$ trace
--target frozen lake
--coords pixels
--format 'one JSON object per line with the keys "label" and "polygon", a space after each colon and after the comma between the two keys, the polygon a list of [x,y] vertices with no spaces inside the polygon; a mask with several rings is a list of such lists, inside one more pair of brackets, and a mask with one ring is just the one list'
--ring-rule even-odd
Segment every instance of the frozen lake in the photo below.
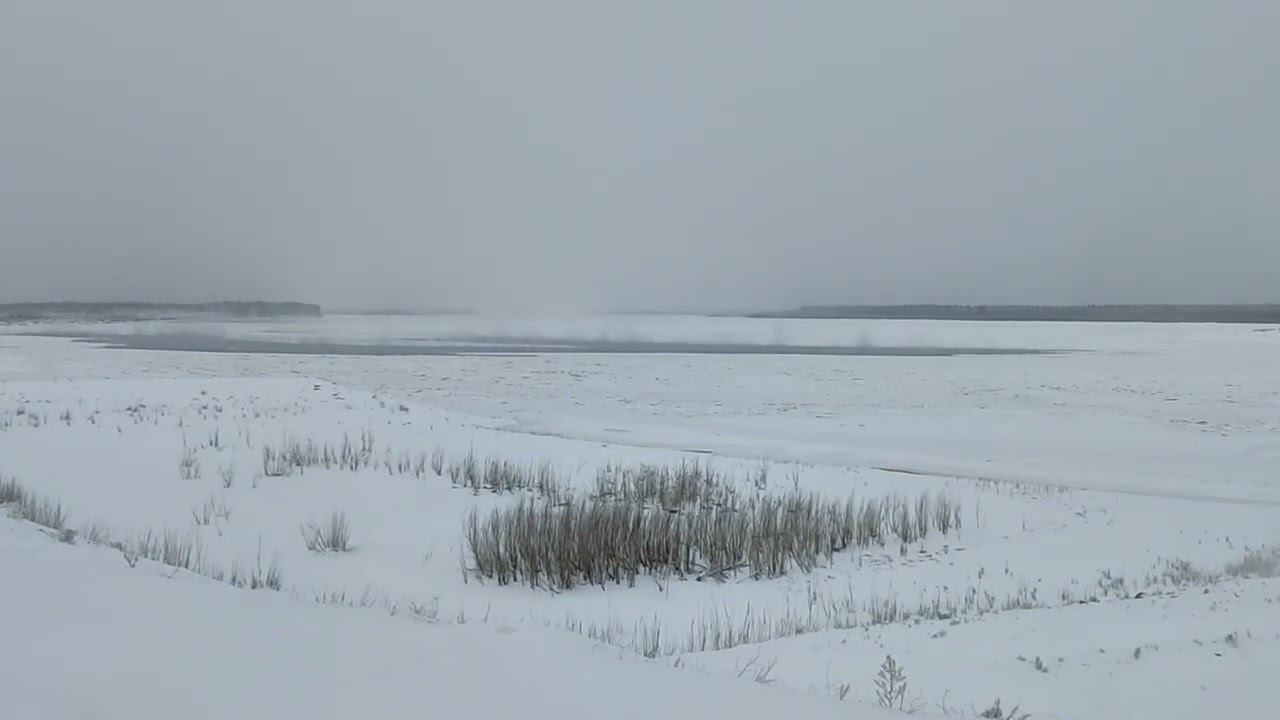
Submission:
{"label": "frozen lake", "polygon": [[609,316],[537,318],[334,316],[281,322],[164,322],[14,327],[14,331],[89,336],[129,350],[107,351],[61,338],[7,337],[0,344],[24,343],[25,350],[8,356],[9,373],[27,377],[167,377],[250,375],[319,377],[353,387],[380,389],[477,418],[477,423],[510,431],[631,445],[828,464],[1247,502],[1280,502],[1274,471],[1280,456],[1280,332],[1260,326],[754,319],[683,316]]}
{"label": "frozen lake", "polygon": [[70,338],[108,348],[197,352],[367,356],[589,354],[777,355],[941,357],[960,355],[1000,355],[1037,354],[1049,351],[1011,348],[909,346],[857,346],[746,344],[703,342],[666,342],[487,337],[464,340],[427,338],[353,343],[341,339],[311,338],[284,340],[230,337],[220,334],[203,334],[191,332],[118,334],[108,333],[51,333],[45,336]]}
{"label": "frozen lake", "polygon": [[167,320],[79,323],[69,322],[32,323],[13,327],[30,334],[77,339],[107,347],[152,350],[375,356],[487,354],[663,354],[925,356],[1037,354],[1071,349],[1044,345],[1018,347],[1014,335],[979,332],[983,323],[969,323],[966,329],[938,332],[956,323],[921,322],[734,318],[730,317],[614,315],[610,316],[502,318],[463,315],[413,316],[334,315],[321,318],[292,318],[276,320]]}

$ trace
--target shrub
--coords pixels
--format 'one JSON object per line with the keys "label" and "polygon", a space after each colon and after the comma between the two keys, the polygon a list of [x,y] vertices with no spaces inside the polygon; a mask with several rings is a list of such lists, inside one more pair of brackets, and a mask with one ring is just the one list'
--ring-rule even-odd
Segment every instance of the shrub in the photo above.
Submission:
{"label": "shrub", "polygon": [[905,671],[894,659],[891,655],[886,655],[875,680],[876,697],[879,704],[884,707],[899,710],[905,710],[905,696],[907,688],[907,681]]}

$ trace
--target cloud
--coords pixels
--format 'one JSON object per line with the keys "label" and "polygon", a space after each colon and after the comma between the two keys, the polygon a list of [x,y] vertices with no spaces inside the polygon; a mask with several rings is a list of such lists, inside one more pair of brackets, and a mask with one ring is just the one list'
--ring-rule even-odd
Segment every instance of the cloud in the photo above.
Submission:
{"label": "cloud", "polygon": [[1271,75],[1280,58],[1271,30],[1280,18],[1276,4],[1080,0],[1056,8],[986,1],[930,7],[819,1],[793,6],[754,1],[473,3],[235,1],[188,6],[152,0],[103,2],[8,2],[0,17],[0,300],[294,298],[347,307],[474,307],[500,309],[753,309],[822,302],[1218,302],[1274,300],[1280,281],[1280,93]]}

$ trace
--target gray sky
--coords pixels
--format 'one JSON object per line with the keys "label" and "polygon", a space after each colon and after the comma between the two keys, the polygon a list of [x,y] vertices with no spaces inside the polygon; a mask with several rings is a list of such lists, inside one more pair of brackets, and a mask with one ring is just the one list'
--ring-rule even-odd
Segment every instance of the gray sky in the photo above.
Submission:
{"label": "gray sky", "polygon": [[1055,3],[694,0],[493,2],[246,0],[196,3],[167,0],[0,0],[0,300],[297,298],[335,306],[463,306],[495,309],[764,308],[823,302],[1280,302],[1280,6],[1275,0],[1077,0]]}

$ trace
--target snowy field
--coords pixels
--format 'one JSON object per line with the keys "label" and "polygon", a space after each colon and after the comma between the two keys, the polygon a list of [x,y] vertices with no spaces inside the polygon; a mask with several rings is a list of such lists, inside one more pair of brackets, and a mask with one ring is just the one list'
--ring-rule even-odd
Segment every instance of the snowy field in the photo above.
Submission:
{"label": "snowy field", "polygon": [[[888,717],[875,681],[888,654],[906,671],[906,690],[888,704],[924,716],[1005,717],[1015,705],[1033,718],[1270,717],[1280,650],[1280,332],[1253,326],[760,320],[670,317],[514,319],[342,317],[280,323],[13,326],[0,336],[0,480],[9,481],[9,517],[0,517],[0,614],[15,619],[0,653],[0,700],[19,717],[398,717],[433,709],[482,717],[714,716]],[[720,499],[708,522],[786,498],[883,511],[869,539],[767,570],[752,555],[739,562],[653,569],[605,582],[500,581],[477,555],[471,532],[487,518],[543,502],[553,514],[585,497],[604,504],[601,480],[644,468],[691,469]],[[314,354],[306,345],[327,342],[373,346],[478,343],[490,348],[533,342],[715,343],[723,345],[1041,350],[1044,354],[900,356],[560,352],[374,356]],[[115,349],[29,333],[190,334],[299,344],[298,352],[266,354]],[[347,551],[324,551],[329,529],[339,515],[351,535]],[[656,501],[636,512],[684,518],[703,511]]]}

